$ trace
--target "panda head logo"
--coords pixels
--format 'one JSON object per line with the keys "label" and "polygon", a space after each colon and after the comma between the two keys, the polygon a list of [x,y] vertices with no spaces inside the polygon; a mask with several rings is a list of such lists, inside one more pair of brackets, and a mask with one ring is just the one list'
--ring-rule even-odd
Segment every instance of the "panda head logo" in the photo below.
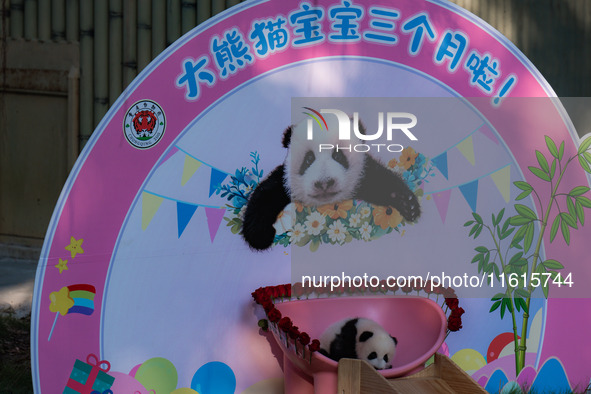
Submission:
{"label": "panda head logo", "polygon": [[[346,200],[353,197],[363,172],[365,159],[363,154],[344,149],[319,149],[319,146],[338,146],[338,123],[335,117],[327,117],[326,127],[315,133],[313,138],[308,138],[308,121],[303,121],[287,129],[284,135],[283,143],[285,147],[289,148],[286,163],[286,184],[290,191],[292,199],[305,205],[316,206]],[[356,138],[351,143],[361,142]]]}

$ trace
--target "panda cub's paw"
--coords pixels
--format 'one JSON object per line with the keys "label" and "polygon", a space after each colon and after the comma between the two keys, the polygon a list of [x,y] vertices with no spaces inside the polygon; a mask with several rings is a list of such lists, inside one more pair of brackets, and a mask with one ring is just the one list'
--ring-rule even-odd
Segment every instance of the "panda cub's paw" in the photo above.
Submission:
{"label": "panda cub's paw", "polygon": [[397,209],[407,222],[412,222],[416,221],[419,217],[421,212],[420,205],[416,196],[411,190],[407,189],[401,189],[391,193],[392,202],[391,206]]}

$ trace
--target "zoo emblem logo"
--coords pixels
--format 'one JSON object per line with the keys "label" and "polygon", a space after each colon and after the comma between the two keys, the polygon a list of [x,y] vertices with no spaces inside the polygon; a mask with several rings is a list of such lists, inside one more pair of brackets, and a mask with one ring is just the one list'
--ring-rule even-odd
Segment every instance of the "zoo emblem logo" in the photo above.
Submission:
{"label": "zoo emblem logo", "polygon": [[160,140],[165,132],[166,122],[164,111],[156,102],[149,100],[140,100],[130,107],[125,116],[123,127],[124,134],[128,142],[134,147],[140,149],[148,149],[156,145]]}

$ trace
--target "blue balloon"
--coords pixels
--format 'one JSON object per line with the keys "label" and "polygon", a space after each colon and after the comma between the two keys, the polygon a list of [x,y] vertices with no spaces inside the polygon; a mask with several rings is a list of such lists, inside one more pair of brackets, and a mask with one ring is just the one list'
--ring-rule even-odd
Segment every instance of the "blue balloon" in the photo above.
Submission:
{"label": "blue balloon", "polygon": [[192,379],[191,388],[201,394],[234,394],[236,387],[236,378],[234,373],[229,366],[222,362],[209,362],[198,369]]}

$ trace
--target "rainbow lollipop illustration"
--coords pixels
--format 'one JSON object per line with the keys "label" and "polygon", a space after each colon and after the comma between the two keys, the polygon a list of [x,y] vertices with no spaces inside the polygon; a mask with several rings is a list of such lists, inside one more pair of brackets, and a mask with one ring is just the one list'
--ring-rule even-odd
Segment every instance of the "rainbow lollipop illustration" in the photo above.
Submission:
{"label": "rainbow lollipop illustration", "polygon": [[49,308],[51,312],[55,312],[56,316],[49,335],[48,340],[50,340],[57,322],[58,318],[60,315],[64,316],[70,314],[74,314],[91,315],[94,311],[94,298],[96,294],[96,290],[94,286],[87,284],[73,284],[75,285],[65,286],[58,291],[50,293],[50,297],[51,303]]}

